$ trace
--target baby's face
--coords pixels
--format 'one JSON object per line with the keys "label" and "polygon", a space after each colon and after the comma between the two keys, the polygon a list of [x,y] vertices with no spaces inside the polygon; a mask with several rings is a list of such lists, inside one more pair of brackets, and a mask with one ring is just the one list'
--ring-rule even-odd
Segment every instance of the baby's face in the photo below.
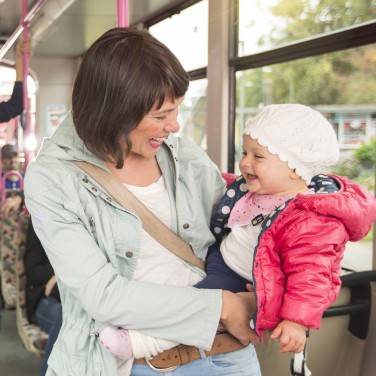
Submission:
{"label": "baby's face", "polygon": [[239,163],[239,167],[246,182],[248,190],[255,193],[262,194],[283,195],[300,192],[306,190],[306,184],[294,171],[288,167],[287,162],[282,162],[277,155],[271,154],[266,147],[262,146],[248,135],[243,135],[243,156]]}

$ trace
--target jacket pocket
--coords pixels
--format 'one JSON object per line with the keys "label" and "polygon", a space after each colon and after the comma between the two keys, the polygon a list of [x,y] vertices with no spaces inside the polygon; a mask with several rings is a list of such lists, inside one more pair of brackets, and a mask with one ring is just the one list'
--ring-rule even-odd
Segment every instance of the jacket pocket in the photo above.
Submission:
{"label": "jacket pocket", "polygon": [[89,359],[85,357],[81,357],[69,354],[58,348],[56,343],[48,360],[48,370],[47,375],[66,376],[102,376],[102,368],[101,364],[91,361],[91,364],[89,364]]}

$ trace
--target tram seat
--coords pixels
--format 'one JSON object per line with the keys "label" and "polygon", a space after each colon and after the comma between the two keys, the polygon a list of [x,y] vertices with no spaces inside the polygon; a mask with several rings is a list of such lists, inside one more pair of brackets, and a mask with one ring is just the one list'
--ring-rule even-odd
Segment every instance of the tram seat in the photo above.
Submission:
{"label": "tram seat", "polygon": [[27,231],[30,215],[26,210],[20,214],[17,231],[17,245],[18,243],[16,258],[16,284],[17,292],[16,309],[17,331],[26,349],[27,350],[39,356],[42,356],[44,352],[44,347],[49,335],[42,331],[37,325],[29,323],[27,319],[25,301],[25,297],[26,277],[24,267],[23,259],[25,251],[26,239]]}
{"label": "tram seat", "polygon": [[1,271],[1,289],[4,302],[6,308],[11,309],[15,308],[17,295],[16,288],[16,272],[15,268],[16,258],[16,234],[18,217],[19,213],[11,212],[8,217],[1,220],[1,249],[0,251],[1,255],[0,259]]}
{"label": "tram seat", "polygon": [[[18,217],[21,212],[13,212],[15,211],[9,213],[5,219],[1,214],[0,217],[0,226],[1,230],[0,235],[1,239],[0,246],[0,260],[1,282],[1,290],[4,301],[5,308],[11,309],[15,308],[16,302],[16,273],[15,269],[16,251],[17,246],[16,241],[16,236]],[[23,190],[23,176],[19,171],[11,170],[2,175],[0,182],[1,207],[5,204],[6,198],[16,194]],[[6,189],[6,182],[11,177],[15,177],[19,182],[19,189]]]}

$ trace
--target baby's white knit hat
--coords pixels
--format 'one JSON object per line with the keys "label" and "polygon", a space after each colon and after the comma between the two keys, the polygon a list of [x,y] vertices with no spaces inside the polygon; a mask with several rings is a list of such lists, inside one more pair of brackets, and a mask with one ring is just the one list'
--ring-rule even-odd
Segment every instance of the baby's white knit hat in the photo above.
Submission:
{"label": "baby's white knit hat", "polygon": [[324,169],[336,163],[339,157],[339,147],[336,135],[332,126],[328,120],[319,112],[309,107],[299,104],[280,104],[276,105],[269,105],[265,107],[254,117],[247,121],[245,128],[244,133],[252,138],[257,140],[259,144],[268,148],[269,152],[278,156],[281,161],[286,162],[291,169],[295,169],[296,173],[304,179],[309,184],[313,176],[323,172]]}

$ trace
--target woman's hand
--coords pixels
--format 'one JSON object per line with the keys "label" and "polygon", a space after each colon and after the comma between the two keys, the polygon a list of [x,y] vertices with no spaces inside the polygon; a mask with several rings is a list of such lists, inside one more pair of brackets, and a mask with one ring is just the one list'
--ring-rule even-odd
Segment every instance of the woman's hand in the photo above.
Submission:
{"label": "woman's hand", "polygon": [[255,296],[253,292],[241,292],[237,293],[237,295],[242,298],[247,306],[247,311],[250,313],[251,317],[254,315],[256,309]]}
{"label": "woman's hand", "polygon": [[20,208],[22,203],[22,199],[21,197],[16,195],[17,196],[10,197],[6,199],[2,208],[2,213],[4,218],[8,217],[9,213],[13,211],[18,211]]}
{"label": "woman's hand", "polygon": [[48,296],[51,294],[52,290],[54,287],[56,283],[56,278],[54,274],[50,279],[45,286],[45,295]]}
{"label": "woman's hand", "polygon": [[250,323],[254,309],[254,303],[252,303],[251,293],[247,293],[235,294],[228,291],[222,291],[222,301],[221,322],[225,325],[226,329],[244,345],[251,343],[255,345],[260,342],[258,337],[250,327]]}
{"label": "woman's hand", "polygon": [[22,38],[18,43],[16,49],[15,67],[16,73],[16,81],[22,81],[23,77],[22,53],[27,53],[31,55],[32,49],[32,45],[30,37],[28,37],[24,39]]}

